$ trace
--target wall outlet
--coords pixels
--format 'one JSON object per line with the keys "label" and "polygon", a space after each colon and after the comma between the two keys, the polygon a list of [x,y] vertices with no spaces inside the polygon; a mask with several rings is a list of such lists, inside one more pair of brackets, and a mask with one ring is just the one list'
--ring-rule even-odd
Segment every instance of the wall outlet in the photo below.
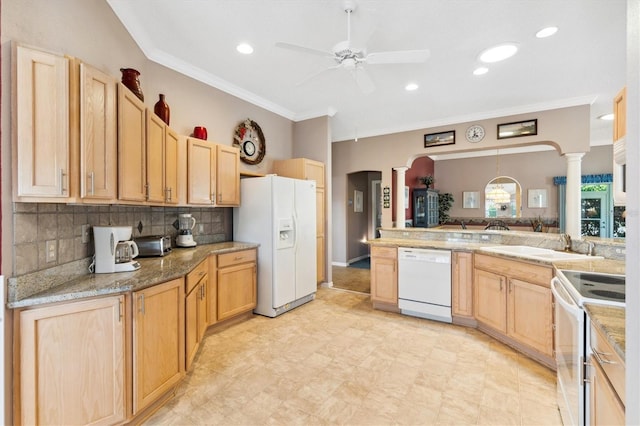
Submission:
{"label": "wall outlet", "polygon": [[199,224],[198,227],[198,231],[200,234],[204,233],[204,226],[203,224]]}
{"label": "wall outlet", "polygon": [[472,235],[470,234],[466,234],[466,233],[462,235],[463,239],[472,239]]}
{"label": "wall outlet", "polygon": [[57,244],[56,240],[50,240],[45,242],[45,249],[46,261],[47,263],[51,262],[55,262],[57,258]]}
{"label": "wall outlet", "polygon": [[488,235],[481,235],[480,238],[481,240],[488,241],[490,238],[490,236]]}
{"label": "wall outlet", "polygon": [[84,224],[86,225],[81,225],[81,242],[84,243],[88,243],[90,238],[89,233],[90,225],[88,224]]}

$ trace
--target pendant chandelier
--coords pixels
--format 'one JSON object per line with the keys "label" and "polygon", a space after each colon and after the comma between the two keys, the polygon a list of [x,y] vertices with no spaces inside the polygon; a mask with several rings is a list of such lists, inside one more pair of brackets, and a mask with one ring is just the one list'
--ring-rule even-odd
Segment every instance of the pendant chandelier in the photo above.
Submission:
{"label": "pendant chandelier", "polygon": [[496,179],[498,179],[497,183],[493,187],[486,195],[487,197],[491,199],[497,204],[503,204],[510,203],[511,199],[511,194],[504,189],[499,180],[500,179],[499,156],[499,151],[497,148],[496,153]]}

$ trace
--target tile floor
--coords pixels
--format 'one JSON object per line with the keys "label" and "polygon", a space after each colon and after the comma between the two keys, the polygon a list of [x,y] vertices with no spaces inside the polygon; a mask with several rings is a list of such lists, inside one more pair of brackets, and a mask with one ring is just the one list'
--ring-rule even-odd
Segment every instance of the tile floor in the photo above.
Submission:
{"label": "tile floor", "polygon": [[430,424],[559,425],[561,421],[555,403],[555,377],[553,372],[476,330],[379,311],[371,310],[369,296],[335,289],[321,288],[315,300],[274,319],[259,316],[206,337],[193,366],[171,400],[146,422],[150,425],[171,424],[269,425],[316,424],[376,425],[397,424],[420,425]]}

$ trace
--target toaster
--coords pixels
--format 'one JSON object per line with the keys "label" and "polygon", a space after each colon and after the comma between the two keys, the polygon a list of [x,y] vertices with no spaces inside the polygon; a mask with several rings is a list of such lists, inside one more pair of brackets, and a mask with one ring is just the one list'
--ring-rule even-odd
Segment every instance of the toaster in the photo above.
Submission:
{"label": "toaster", "polygon": [[164,256],[170,253],[172,249],[171,244],[171,238],[168,236],[162,236],[157,235],[153,236],[146,236],[138,237],[134,240],[138,247],[139,257],[145,257]]}

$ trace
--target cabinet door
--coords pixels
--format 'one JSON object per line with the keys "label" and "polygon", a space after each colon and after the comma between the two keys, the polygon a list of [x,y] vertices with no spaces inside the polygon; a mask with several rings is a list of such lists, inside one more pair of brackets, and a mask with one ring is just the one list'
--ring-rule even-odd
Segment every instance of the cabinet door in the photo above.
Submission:
{"label": "cabinet door", "polygon": [[388,247],[373,247],[371,259],[371,299],[374,301],[397,305],[398,301],[397,268],[397,249]]}
{"label": "cabinet door", "polygon": [[624,405],[607,379],[606,375],[593,355],[590,358],[590,417],[590,423],[592,426],[601,425],[625,425],[625,409]]}
{"label": "cabinet door", "polygon": [[211,325],[217,322],[217,255],[211,255],[209,259],[209,268],[206,292],[207,316],[207,324]]}
{"label": "cabinet door", "polygon": [[186,369],[189,369],[199,347],[198,330],[198,306],[201,293],[200,287],[197,286],[191,290],[191,292],[185,296],[185,339]]}
{"label": "cabinet door", "polygon": [[239,151],[237,147],[222,145],[217,145],[217,150],[216,167],[217,177],[216,181],[217,185],[217,192],[216,205],[223,206],[238,206],[240,203],[240,190]]}
{"label": "cabinet door", "polygon": [[452,294],[452,299],[453,303],[452,310],[453,315],[468,317],[473,317],[473,254],[466,252],[453,252]]}
{"label": "cabinet door", "polygon": [[304,167],[305,167],[305,179],[310,180],[315,180],[316,182],[317,188],[324,188],[324,164],[320,162],[315,161],[306,159]]}
{"label": "cabinet door", "polygon": [[13,188],[16,201],[30,201],[30,198],[40,198],[57,202],[66,201],[70,195],[69,190],[70,177],[69,144],[69,64],[67,58],[16,45],[13,54],[13,88],[14,112],[12,128],[13,150]]}
{"label": "cabinet door", "polygon": [[481,322],[503,333],[506,333],[506,323],[507,319],[506,304],[506,279],[504,276],[495,274],[485,271],[476,269],[474,275],[474,310],[476,319]]}
{"label": "cabinet door", "polygon": [[178,167],[179,155],[178,151],[179,147],[179,138],[176,132],[171,129],[170,127],[166,126],[165,139],[165,161],[164,174],[165,178],[164,187],[164,201],[168,204],[178,204],[180,197],[178,182]]}
{"label": "cabinet door", "polygon": [[516,279],[510,278],[508,282],[508,335],[513,338],[549,356],[553,356],[553,345],[552,296],[551,289]]}
{"label": "cabinet door", "polygon": [[185,362],[185,346],[184,297],[184,280],[180,278],[133,293],[134,301],[133,340],[133,411],[134,415],[146,407],[172,387],[177,384],[184,374]]}
{"label": "cabinet door", "polygon": [[124,295],[69,303],[20,312],[20,372],[18,376],[20,381],[20,418],[14,419],[18,423],[26,425],[37,424],[89,424],[102,425],[122,423],[125,419],[125,338]]}
{"label": "cabinet door", "polygon": [[217,284],[218,291],[217,298],[217,319],[222,320],[253,309],[256,305],[256,263],[246,263],[218,269]]}
{"label": "cabinet door", "polygon": [[127,201],[146,201],[146,124],[145,105],[127,88],[119,82],[118,87],[118,198]]}
{"label": "cabinet door", "polygon": [[94,202],[109,202],[117,199],[117,124],[116,91],[117,83],[114,78],[86,64],[80,63],[80,70],[80,195],[83,200]]}
{"label": "cabinet door", "polygon": [[164,173],[165,169],[165,144],[166,124],[154,113],[147,109],[146,112],[146,133],[147,137],[146,146],[146,159],[147,201],[153,203],[162,204],[165,200],[165,187],[164,183],[165,179]]}
{"label": "cabinet door", "polygon": [[187,183],[188,203],[198,205],[212,205],[215,199],[215,174],[216,152],[216,145],[209,142],[193,138],[189,138],[187,142],[188,166],[188,176]]}
{"label": "cabinet door", "polygon": [[614,130],[613,140],[614,142],[622,138],[626,135],[626,88],[623,88],[615,97],[613,103],[614,119],[613,132]]}
{"label": "cabinet door", "polygon": [[413,227],[427,227],[427,205],[426,190],[422,189],[413,189]]}

